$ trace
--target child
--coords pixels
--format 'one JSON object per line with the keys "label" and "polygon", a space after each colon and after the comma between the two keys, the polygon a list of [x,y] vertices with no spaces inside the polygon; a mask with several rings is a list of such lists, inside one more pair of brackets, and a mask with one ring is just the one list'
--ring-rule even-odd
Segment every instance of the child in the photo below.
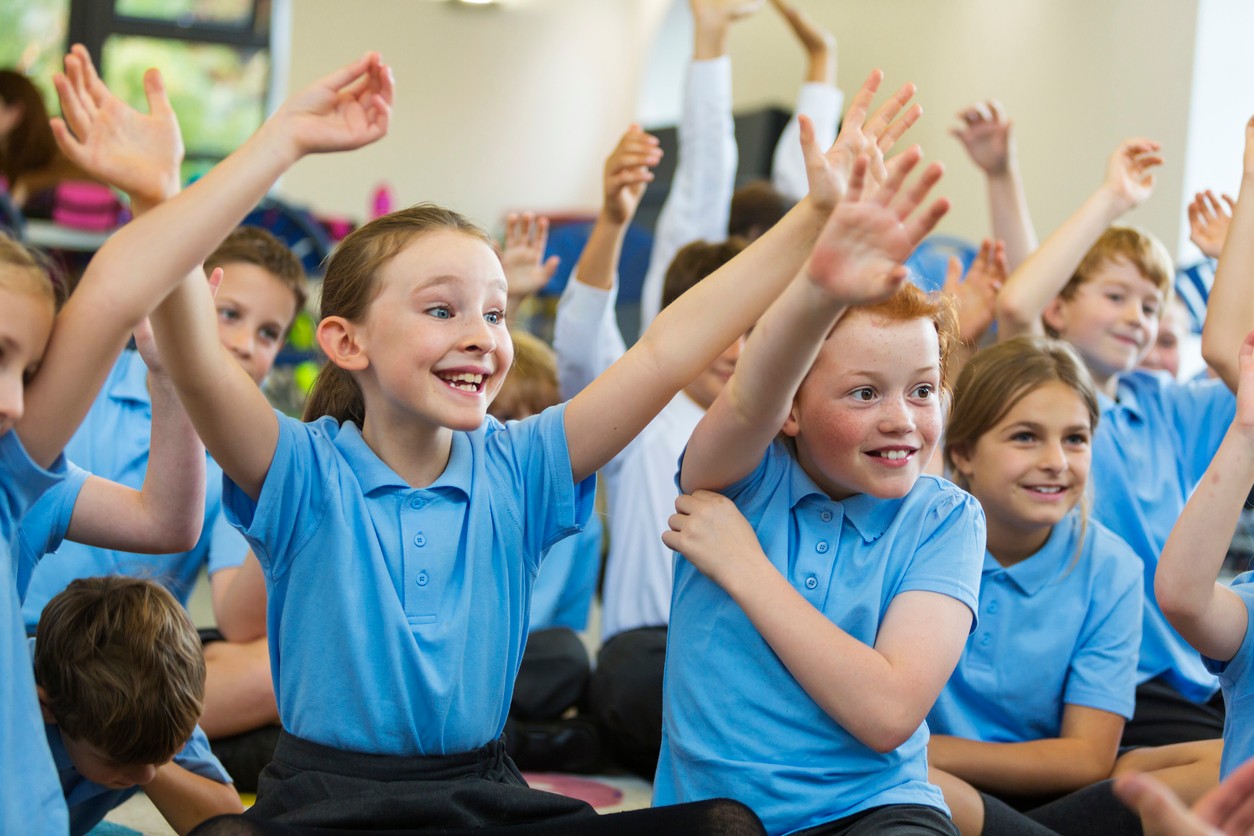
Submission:
{"label": "child", "polygon": [[[955,832],[939,790],[927,783],[925,715],[953,669],[974,619],[979,560],[984,547],[983,516],[973,499],[944,481],[920,474],[939,438],[946,363],[955,335],[949,301],[930,297],[904,281],[903,261],[948,207],[944,200],[907,219],[942,173],[937,163],[906,191],[901,182],[920,154],[912,148],[892,163],[885,187],[859,195],[867,161],[861,158],[850,190],[804,270],[756,326],[733,376],[695,430],[680,467],[681,498],[663,540],[687,559],[677,560],[665,689],[664,734],[653,799],[658,804],[706,798],[727,787],[758,813],[770,834],[822,827],[821,832]],[[772,443],[782,425],[785,439]]]}
{"label": "child", "polygon": [[173,829],[183,834],[214,815],[242,811],[242,805],[225,770],[209,750],[208,742],[196,724],[203,707],[205,669],[198,636],[183,607],[163,588],[154,582],[116,576],[76,580],[50,601],[41,618],[37,637],[31,639],[36,684],[47,737],[69,810],[71,835],[84,834],[141,787]]}
{"label": "child", "polygon": [[1123,142],[1111,157],[1103,185],[1010,277],[998,297],[999,339],[1025,332],[1040,333],[1045,327],[1077,348],[1098,388],[1102,417],[1093,439],[1094,483],[1093,517],[1123,539],[1144,562],[1146,602],[1138,674],[1137,709],[1124,731],[1123,745],[1157,745],[1218,737],[1222,731],[1222,706],[1212,699],[1218,683],[1164,618],[1153,595],[1153,572],[1172,525],[1215,451],[1235,408],[1231,390],[1236,380],[1232,357],[1254,319],[1254,297],[1228,278],[1217,277],[1203,337],[1204,353],[1223,379],[1179,384],[1162,374],[1133,371],[1155,342],[1159,316],[1175,275],[1163,244],[1139,230],[1108,225],[1149,196],[1153,185],[1152,170],[1161,163],[1157,143],[1136,139]]}
{"label": "child", "polygon": [[[946,427],[945,455],[957,483],[979,500],[987,522],[987,546],[979,595],[981,623],[928,716],[930,766],[963,833],[998,833],[1017,816],[995,801],[999,797],[1043,802],[1111,776],[1124,723],[1132,715],[1143,603],[1141,563],[1125,544],[1100,524],[1085,519],[1083,503],[1091,462],[1091,441],[1099,416],[1097,394],[1079,356],[1064,342],[1022,336],[978,353],[963,370],[955,387],[951,419]],[[977,800],[970,785],[983,791]]]}
{"label": "child", "polygon": [[[507,748],[522,771],[586,772],[600,764],[600,741],[595,726],[584,718],[563,718],[564,713],[583,699],[591,673],[590,658],[578,632],[585,630],[600,571],[603,527],[595,511],[582,531],[555,544],[546,552],[534,585],[526,644],[514,689],[506,731]],[[523,420],[560,402],[555,353],[542,339],[524,331],[510,330],[515,353],[513,367],[487,412],[499,421]]]}
{"label": "child", "polygon": [[[662,728],[662,680],[672,581],[672,556],[659,537],[674,506],[674,465],[698,421],[732,374],[744,340],[738,337],[693,381],[603,470],[612,535],[603,591],[602,640],[589,698],[593,711],[610,734],[618,759],[647,779],[655,772]],[[560,300],[555,328],[555,342],[563,391],[569,398],[612,365],[626,350],[614,313],[618,248],[658,159],[654,139],[633,126],[623,137],[605,167],[604,204],[588,244]],[[851,152],[897,138],[917,118],[917,108],[906,108],[914,88],[907,84],[873,113],[870,106],[882,77],[873,72],[854,98],[837,141]],[[742,238],[719,243],[696,241],[683,246],[667,269],[661,305],[664,309],[745,248]],[[812,124],[803,119],[807,138]]]}
{"label": "child", "polygon": [[[157,312],[155,334],[175,344],[169,361],[182,399],[207,446],[228,477],[224,505],[249,539],[267,577],[272,663],[284,732],[251,816],[298,825],[488,826],[531,822],[587,829],[589,807],[526,789],[498,743],[521,653],[531,588],[542,550],[581,527],[590,509],[591,477],[759,316],[803,259],[848,184],[848,147],[839,143],[825,155],[807,143],[810,194],[783,221],[719,272],[677,301],[617,363],[569,402],[505,427],[484,416],[513,359],[504,315],[507,287],[489,237],[451,211],[423,204],[373,221],[340,242],[324,277],[318,340],[329,361],[309,398],[305,424],[277,415],[224,355],[212,332],[210,301],[199,284],[187,282]],[[160,206],[153,216],[213,205],[243,206],[236,193],[265,186],[261,176],[198,182],[214,189]],[[658,812],[656,817],[681,830],[680,817],[704,816],[704,808]],[[257,150],[247,146],[227,161],[255,173]],[[342,792],[355,793],[355,809],[343,809]],[[461,802],[450,805],[449,793],[456,777]]]}

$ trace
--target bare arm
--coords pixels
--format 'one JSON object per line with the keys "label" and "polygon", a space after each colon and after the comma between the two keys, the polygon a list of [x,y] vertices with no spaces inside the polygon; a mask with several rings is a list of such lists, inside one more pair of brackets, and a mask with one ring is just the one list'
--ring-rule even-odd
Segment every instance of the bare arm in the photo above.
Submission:
{"label": "bare arm", "polygon": [[956,776],[985,791],[996,794],[1032,795],[1070,792],[1109,777],[1113,768],[1125,720],[1117,714],[1076,705],[1065,705],[1060,737],[1013,743],[993,743],[943,735],[933,735],[929,741],[929,764]]}
{"label": "bare arm", "polygon": [[1013,137],[1013,124],[1005,115],[1001,104],[993,99],[986,102],[977,102],[958,114],[964,125],[950,131],[963,145],[971,159],[986,174],[993,237],[1004,241],[1009,269],[1015,269],[1038,247],[1037,238],[1028,207],[1017,162],[1016,148]]}
{"label": "bare arm", "polygon": [[267,635],[267,604],[264,574],[256,557],[250,549],[243,564],[238,567],[221,569],[210,578],[215,619],[218,629],[228,641],[238,643],[253,641]]}
{"label": "bare arm", "polygon": [[1163,161],[1157,154],[1160,145],[1149,140],[1131,139],[1121,143],[1109,160],[1106,177],[1101,187],[1028,258],[1009,276],[998,298],[998,339],[1003,340],[1023,334],[1044,334],[1040,316],[1067,283],[1089,249],[1109,225],[1146,199],[1152,191],[1155,177],[1148,172]]}
{"label": "bare arm", "polygon": [[751,527],[730,499],[706,490],[680,497],[663,540],[726,591],[734,599],[793,676],[824,711],[861,742],[880,753],[896,749],[918,729],[956,665],[971,624],[971,610],[959,600],[935,592],[909,591],[897,595],[889,605],[872,648],[848,634],[806,601],[766,558]]}
{"label": "bare arm", "polygon": [[1207,657],[1227,662],[1238,652],[1248,629],[1248,611],[1238,595],[1217,580],[1244,502],[1254,482],[1254,333],[1249,334],[1241,346],[1239,359],[1240,379],[1237,414],[1205,474],[1180,515],[1161,553],[1154,581],[1157,600],[1166,618],[1194,648]]}
{"label": "bare arm", "polygon": [[1232,390],[1236,391],[1239,370],[1236,361],[1238,350],[1247,333],[1254,324],[1254,295],[1249,287],[1254,268],[1254,117],[1246,124],[1246,142],[1242,180],[1230,227],[1224,243],[1207,307],[1207,315],[1203,326],[1202,347],[1204,358]]}
{"label": "bare arm", "polygon": [[221,783],[194,773],[171,761],[157,769],[156,777],[142,788],[145,793],[173,829],[180,834],[186,834],[206,820],[218,815],[242,813],[244,809],[234,785]]}

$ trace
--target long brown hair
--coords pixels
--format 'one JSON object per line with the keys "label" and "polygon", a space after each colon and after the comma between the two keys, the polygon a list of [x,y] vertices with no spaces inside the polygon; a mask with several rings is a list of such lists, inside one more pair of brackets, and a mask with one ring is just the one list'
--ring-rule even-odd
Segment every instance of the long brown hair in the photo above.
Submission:
{"label": "long brown hair", "polygon": [[[383,216],[354,231],[338,245],[326,264],[320,303],[320,320],[332,316],[342,317],[352,322],[363,322],[370,304],[380,291],[379,274],[386,264],[418,236],[432,231],[447,230],[457,231],[480,239],[490,247],[494,247],[491,237],[477,225],[457,212],[433,204],[423,203]],[[349,372],[328,361],[321,370],[311,390],[304,409],[303,420],[312,421],[323,416],[332,416],[341,424],[349,420],[362,427],[365,417],[365,406],[360,386]]]}
{"label": "long brown hair", "polygon": [[47,167],[58,151],[49,123],[48,113],[41,93],[26,76],[11,70],[0,70],[0,99],[8,106],[19,105],[23,108],[22,117],[9,136],[0,142],[0,172],[7,180],[11,191],[25,173]]}

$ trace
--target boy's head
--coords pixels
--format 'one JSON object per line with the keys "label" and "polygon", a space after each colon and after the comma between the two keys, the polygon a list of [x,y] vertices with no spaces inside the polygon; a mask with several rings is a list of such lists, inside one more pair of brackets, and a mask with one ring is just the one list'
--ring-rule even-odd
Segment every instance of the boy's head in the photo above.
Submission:
{"label": "boy's head", "polygon": [[50,337],[55,313],[61,301],[60,285],[53,281],[46,265],[35,253],[0,232],[0,435],[5,434],[24,414],[24,387],[42,359]]}
{"label": "boy's head", "polygon": [[538,413],[560,401],[556,357],[552,348],[539,338],[524,331],[511,331],[514,348],[514,359],[508,375],[488,408],[489,413],[501,421],[520,420]]}
{"label": "boy's head", "polygon": [[39,620],[34,657],[35,680],[45,721],[57,725],[76,769],[88,780],[118,788],[152,781],[156,767],[170,761],[191,736],[204,708],[205,666],[200,639],[185,610],[166,589],[151,581],[122,576],[77,579],[47,604]]}
{"label": "boy's head", "polygon": [[794,201],[776,189],[769,181],[757,179],[735,190],[732,197],[728,225],[728,237],[739,237],[752,241],[774,226],[793,206]]}
{"label": "boy's head", "polygon": [[215,301],[219,317],[219,335],[221,340],[255,381],[260,384],[269,372],[295,318],[304,307],[308,294],[307,279],[299,259],[271,233],[257,227],[239,227],[231,233],[205,262],[206,273],[220,267],[225,271]]}
{"label": "boy's head", "polygon": [[[668,267],[664,280],[661,306],[663,310],[685,292],[728,262],[744,249],[748,243],[744,238],[733,237],[724,242],[712,243],[701,241],[692,242],[679,250]],[[683,391],[704,410],[711,405],[734,371],[744,341],[742,337],[726,350]]]}
{"label": "boy's head", "polygon": [[1108,228],[1088,252],[1063,290],[1046,308],[1043,318],[1048,332],[1069,342],[1079,351],[1100,387],[1115,376],[1133,369],[1152,348],[1157,337],[1160,315],[1165,302],[1170,297],[1174,273],[1170,257],[1162,243],[1144,231],[1128,227]]}

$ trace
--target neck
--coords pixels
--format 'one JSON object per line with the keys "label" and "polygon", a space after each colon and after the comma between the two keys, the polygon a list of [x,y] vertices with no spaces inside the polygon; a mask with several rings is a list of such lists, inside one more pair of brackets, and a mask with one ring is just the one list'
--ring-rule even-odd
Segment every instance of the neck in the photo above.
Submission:
{"label": "neck", "polygon": [[375,454],[411,487],[420,488],[430,485],[445,471],[451,454],[453,431],[441,426],[433,426],[415,419],[411,414],[405,422],[389,421],[383,410],[367,410],[367,417],[361,430],[362,438]]}
{"label": "neck", "polygon": [[1088,368],[1096,389],[1112,399],[1116,399],[1118,390],[1118,374],[1101,374],[1090,366]]}
{"label": "neck", "polygon": [[1025,529],[1004,527],[990,517],[987,521],[987,550],[1001,566],[1007,568],[1017,564],[1037,553],[1044,546],[1052,532],[1052,527]]}

